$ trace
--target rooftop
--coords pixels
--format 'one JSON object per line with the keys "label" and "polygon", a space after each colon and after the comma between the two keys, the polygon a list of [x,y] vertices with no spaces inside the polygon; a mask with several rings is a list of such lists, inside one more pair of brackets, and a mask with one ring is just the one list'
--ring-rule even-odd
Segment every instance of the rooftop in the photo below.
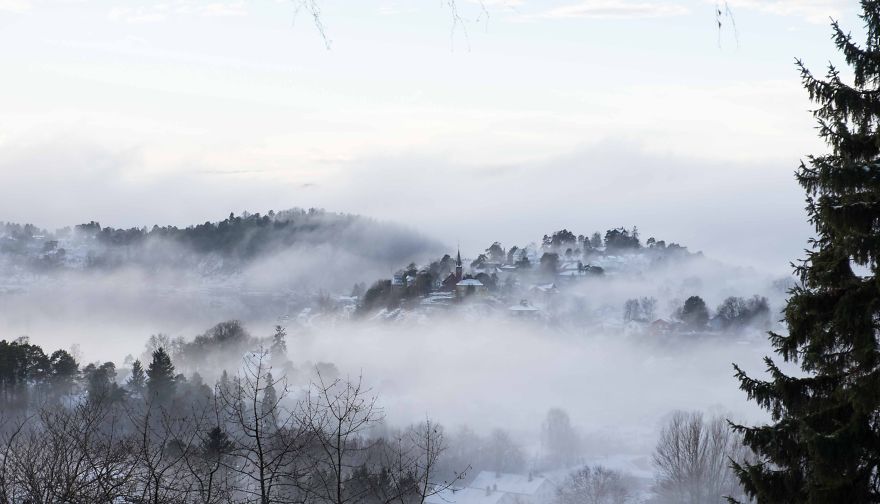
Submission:
{"label": "rooftop", "polygon": [[534,495],[542,485],[549,482],[546,478],[538,476],[532,476],[508,473],[499,473],[491,471],[481,471],[469,486],[472,489],[483,489],[484,493],[486,488],[498,489],[496,493],[501,492],[529,495]]}

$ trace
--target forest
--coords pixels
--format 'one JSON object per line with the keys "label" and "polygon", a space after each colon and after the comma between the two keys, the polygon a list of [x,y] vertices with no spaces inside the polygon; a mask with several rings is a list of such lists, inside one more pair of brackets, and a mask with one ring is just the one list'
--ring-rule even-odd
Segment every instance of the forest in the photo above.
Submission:
{"label": "forest", "polygon": [[[130,360],[120,369],[112,362],[81,364],[65,349],[47,353],[25,339],[0,342],[0,402],[0,502],[265,503],[438,503],[488,474],[524,474],[550,482],[561,503],[590,502],[617,504],[640,502],[650,487],[653,502],[673,504],[685,498],[708,503],[714,496],[739,492],[725,460],[735,452],[739,461],[749,460],[722,417],[675,411],[664,425],[653,457],[657,480],[652,486],[624,471],[582,463],[586,447],[563,409],[550,409],[541,427],[543,449],[535,460],[511,434],[499,427],[485,437],[464,426],[450,432],[429,418],[406,427],[387,424],[381,400],[360,377],[342,376],[333,364],[318,364],[309,370],[296,370],[288,355],[286,332],[280,325],[270,337],[255,338],[236,320],[218,324],[190,341],[149,338],[141,359]],[[219,377],[207,381],[198,371]]]}

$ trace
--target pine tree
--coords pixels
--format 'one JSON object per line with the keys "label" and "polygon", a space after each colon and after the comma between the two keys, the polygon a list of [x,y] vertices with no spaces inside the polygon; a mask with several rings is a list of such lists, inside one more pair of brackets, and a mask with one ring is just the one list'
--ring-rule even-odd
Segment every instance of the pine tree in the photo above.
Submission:
{"label": "pine tree", "polygon": [[221,376],[217,383],[217,387],[222,391],[227,391],[229,388],[230,382],[227,371],[224,369],[221,374]]}
{"label": "pine tree", "polygon": [[271,431],[275,429],[277,422],[278,395],[274,385],[278,382],[273,377],[271,373],[267,373],[265,379],[266,384],[264,389],[260,407],[260,414],[264,422],[264,429]]}
{"label": "pine tree", "polygon": [[[840,71],[830,65],[825,79],[817,78],[798,60],[804,87],[818,107],[814,112],[820,136],[829,144],[831,154],[810,157],[797,171],[797,179],[807,194],[807,211],[816,233],[806,257],[795,269],[801,284],[793,289],[784,312],[789,334],[769,334],[772,345],[784,361],[797,363],[803,372],[796,377],[785,375],[771,358],[764,358],[770,375],[767,381],[752,379],[736,366],[737,377],[748,397],[770,412],[772,423],[758,427],[734,426],[744,434],[744,442],[758,457],[754,463],[733,464],[746,492],[759,503],[880,503],[880,357],[877,335],[880,312],[880,283],[877,260],[880,249],[880,1],[861,1],[868,43],[861,48],[833,21],[833,39],[854,72],[853,86],[843,83]],[[853,264],[865,269],[867,276],[854,274]]]}
{"label": "pine tree", "polygon": [[217,461],[227,454],[231,452],[234,446],[227,433],[218,426],[208,431],[207,435],[202,443],[201,451],[204,458],[210,461]]}
{"label": "pine tree", "polygon": [[286,329],[280,325],[275,325],[275,332],[272,338],[272,343],[270,348],[270,352],[273,360],[282,361],[287,358]]}
{"label": "pine tree", "polygon": [[127,381],[127,385],[131,392],[138,394],[143,394],[146,384],[146,377],[141,363],[139,360],[135,360],[132,365],[131,375]]}
{"label": "pine tree", "polygon": [[147,389],[150,397],[155,399],[166,400],[172,396],[175,388],[175,378],[174,367],[169,356],[161,346],[152,355],[152,360],[146,373],[148,378]]}

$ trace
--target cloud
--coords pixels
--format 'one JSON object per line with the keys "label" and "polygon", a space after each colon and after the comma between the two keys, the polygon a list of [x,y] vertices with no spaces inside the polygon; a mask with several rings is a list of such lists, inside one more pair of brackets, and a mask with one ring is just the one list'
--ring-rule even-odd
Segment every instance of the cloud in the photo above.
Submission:
{"label": "cloud", "polygon": [[[787,273],[789,260],[800,257],[810,231],[803,212],[803,194],[791,175],[796,163],[715,161],[648,152],[639,142],[617,141],[582,147],[566,155],[502,165],[465,163],[438,156],[410,155],[357,160],[332,185],[313,188],[325,207],[345,211],[355,211],[378,218],[396,220],[422,229],[446,243],[461,242],[463,254],[475,254],[497,239],[505,245],[523,245],[551,231],[566,228],[582,234],[618,226],[639,226],[645,237],[653,236],[704,251],[708,256],[734,264],[755,266],[776,273]],[[748,202],[741,197],[749,193]]]}
{"label": "cloud", "polygon": [[19,13],[27,11],[31,8],[31,2],[28,0],[0,0],[0,12],[8,12]]}
{"label": "cloud", "polygon": [[839,18],[848,6],[839,0],[727,0],[732,9],[747,9],[787,17],[800,17],[811,23],[827,23],[830,18]]}
{"label": "cloud", "polygon": [[243,1],[237,1],[233,2],[215,2],[200,6],[197,10],[198,14],[208,17],[235,17],[247,15],[247,7]]}
{"label": "cloud", "polygon": [[475,3],[479,4],[484,7],[489,8],[514,8],[522,6],[525,2],[522,0],[471,0],[471,3]]}
{"label": "cloud", "polygon": [[160,5],[147,7],[143,6],[133,7],[113,7],[108,14],[108,18],[113,21],[123,22],[132,24],[151,23],[166,20],[168,13],[167,5]]}
{"label": "cloud", "polygon": [[665,2],[652,2],[621,0],[586,0],[577,3],[565,5],[525,16],[531,19],[633,19],[666,17],[684,15],[690,11],[681,4]]}
{"label": "cloud", "polygon": [[384,4],[379,6],[379,14],[385,16],[393,16],[405,14],[411,14],[417,11],[417,10],[411,7],[404,7],[396,2],[392,4]]}
{"label": "cloud", "polygon": [[637,224],[647,236],[678,242],[732,264],[757,266],[773,272],[788,272],[788,261],[798,258],[811,232],[803,213],[803,194],[791,175],[797,160],[707,160],[649,150],[638,141],[603,142],[544,160],[497,163],[463,162],[435,152],[356,158],[339,169],[289,177],[285,172],[212,174],[210,161],[152,174],[146,173],[142,149],[112,150],[74,141],[50,138],[26,144],[9,140],[0,149],[0,185],[6,193],[0,201],[0,214],[7,220],[54,228],[95,219],[106,225],[129,227],[163,223],[186,225],[245,210],[260,211],[298,206],[361,214],[409,225],[446,243],[460,242],[466,255],[480,251],[493,241],[521,245],[562,227],[584,233]]}
{"label": "cloud", "polygon": [[233,17],[244,16],[248,13],[246,3],[240,0],[207,2],[194,0],[178,0],[171,3],[158,3],[149,5],[117,7],[111,9],[108,16],[111,20],[133,24],[161,22],[173,16],[222,17]]}

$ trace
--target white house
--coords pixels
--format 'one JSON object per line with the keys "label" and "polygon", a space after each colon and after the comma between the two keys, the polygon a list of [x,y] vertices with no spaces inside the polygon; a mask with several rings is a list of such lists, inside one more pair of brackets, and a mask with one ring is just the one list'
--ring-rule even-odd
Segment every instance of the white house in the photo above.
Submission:
{"label": "white house", "polygon": [[468,488],[462,488],[458,489],[450,488],[442,491],[425,499],[425,504],[519,504],[514,495],[503,492],[482,489]]}
{"label": "white house", "polygon": [[519,504],[550,504],[555,499],[556,485],[547,478],[530,474],[525,475],[487,471],[482,471],[477,476],[467,487],[474,490],[481,490],[485,492],[495,492],[507,494],[512,502]]}
{"label": "white house", "polygon": [[469,294],[474,294],[485,295],[487,292],[487,288],[481,281],[474,279],[464,279],[456,282],[456,290],[459,297],[464,297]]}
{"label": "white house", "polygon": [[490,471],[481,471],[470,484],[463,488],[449,488],[425,499],[425,504],[552,504],[556,495],[556,485],[550,479],[530,474],[523,475]]}

